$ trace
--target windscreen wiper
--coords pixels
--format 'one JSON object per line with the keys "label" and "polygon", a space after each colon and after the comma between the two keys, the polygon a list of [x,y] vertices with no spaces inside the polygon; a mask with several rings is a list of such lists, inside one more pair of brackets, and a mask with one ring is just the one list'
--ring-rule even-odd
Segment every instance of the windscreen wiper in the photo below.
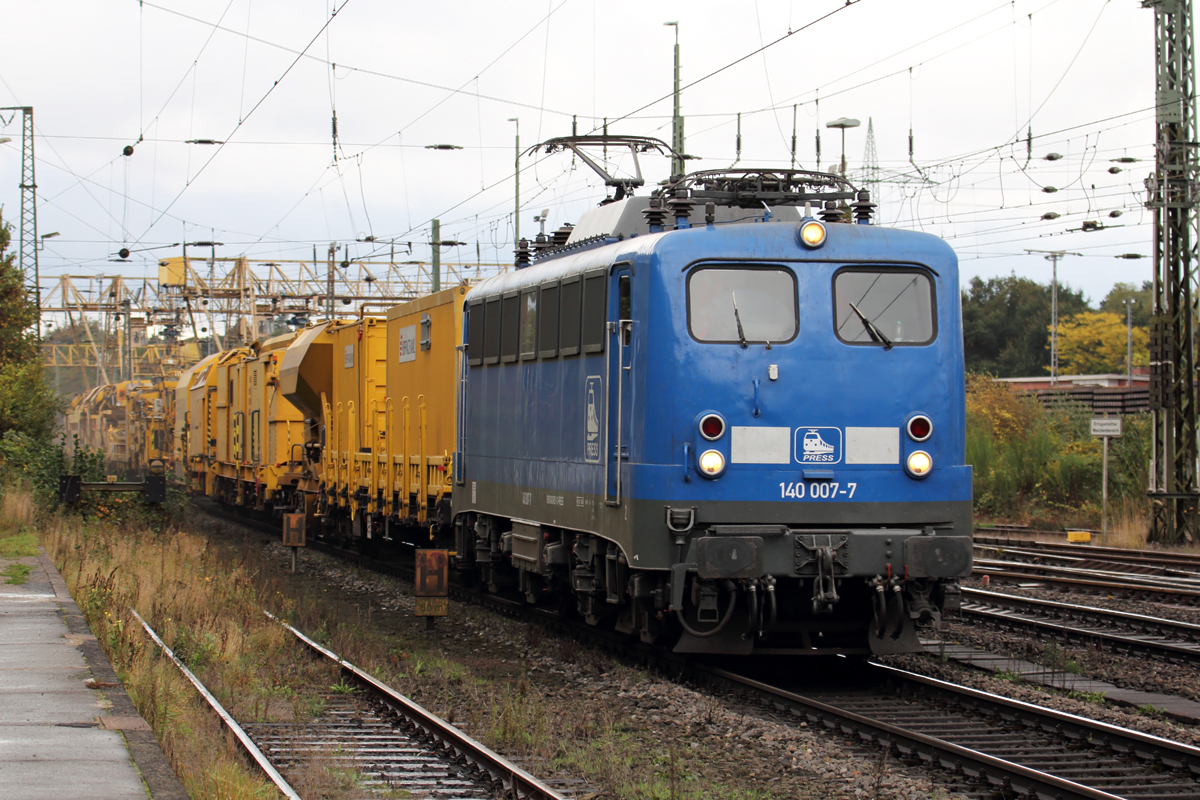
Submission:
{"label": "windscreen wiper", "polygon": [[734,314],[741,346],[745,350],[748,346],[748,342],[745,336],[737,306],[735,292],[731,291],[731,296],[733,303]]}
{"label": "windscreen wiper", "polygon": [[852,301],[849,305],[859,318],[871,339],[876,342],[884,345],[885,350],[889,350],[893,347],[893,343],[865,316]]}

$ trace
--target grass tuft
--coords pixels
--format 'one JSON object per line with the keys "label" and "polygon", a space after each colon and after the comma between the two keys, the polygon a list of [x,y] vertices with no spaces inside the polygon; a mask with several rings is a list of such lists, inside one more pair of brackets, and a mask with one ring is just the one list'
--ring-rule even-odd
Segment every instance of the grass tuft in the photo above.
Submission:
{"label": "grass tuft", "polygon": [[36,535],[29,533],[23,533],[17,535],[0,538],[0,558],[13,558],[34,557],[38,555]]}
{"label": "grass tuft", "polygon": [[26,583],[32,568],[24,564],[15,563],[7,566],[2,573],[5,577],[5,584],[9,584],[18,585]]}

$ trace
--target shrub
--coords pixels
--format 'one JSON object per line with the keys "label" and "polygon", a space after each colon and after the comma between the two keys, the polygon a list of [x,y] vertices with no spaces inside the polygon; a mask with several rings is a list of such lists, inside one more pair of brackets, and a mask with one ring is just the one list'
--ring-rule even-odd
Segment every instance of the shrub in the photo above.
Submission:
{"label": "shrub", "polygon": [[[1063,519],[1098,527],[1102,486],[1102,440],[1090,435],[1089,419],[1094,415],[1086,406],[1067,404],[1048,409],[1029,394],[1020,393],[986,375],[971,374],[967,377],[966,459],[974,467],[974,496],[977,515],[1027,519],[1033,517]],[[1109,497],[1129,509],[1144,505],[1151,427],[1145,414],[1124,417],[1124,437],[1110,440],[1109,463]]]}

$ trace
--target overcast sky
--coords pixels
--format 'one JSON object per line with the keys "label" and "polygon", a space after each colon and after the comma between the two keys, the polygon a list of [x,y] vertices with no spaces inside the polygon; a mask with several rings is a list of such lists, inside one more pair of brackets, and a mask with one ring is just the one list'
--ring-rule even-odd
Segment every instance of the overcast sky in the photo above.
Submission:
{"label": "overcast sky", "polygon": [[[815,133],[821,130],[821,169],[836,169],[841,139],[823,124],[838,117],[859,118],[844,145],[852,177],[861,179],[868,119],[873,120],[882,183],[880,223],[938,233],[957,248],[965,280],[1011,273],[1049,281],[1049,263],[1024,249],[1073,251],[1060,266],[1060,279],[1098,303],[1115,282],[1149,280],[1151,260],[1119,260],[1116,253],[1150,253],[1151,226],[1141,204],[1153,157],[1153,13],[1134,0],[920,0],[862,0],[846,8],[841,0],[640,2],[585,0],[425,3],[372,0],[155,0],[62,0],[7,5],[0,61],[0,105],[31,105],[35,110],[39,233],[59,232],[41,254],[43,283],[61,273],[147,275],[174,242],[214,239],[224,243],[218,254],[267,260],[307,258],[333,241],[347,244],[349,257],[429,258],[430,219],[442,219],[442,236],[466,242],[444,258],[469,264],[511,260],[514,136],[518,117],[522,148],[549,137],[596,130],[607,116],[610,132],[671,138],[672,48],[678,21],[688,152],[699,170],[733,165],[741,112],[741,166],[789,166],[795,118],[798,166],[816,168]],[[549,208],[549,229],[571,221],[604,197],[604,188],[585,167],[561,156],[522,159],[521,234],[536,232],[534,216]],[[17,224],[20,204],[20,119],[0,111],[0,199],[5,219]],[[652,157],[642,163],[650,182],[667,177],[669,162]],[[1111,227],[1097,232],[1070,232],[1093,219]],[[134,251],[129,263],[110,262],[122,246]],[[1028,162],[1024,137],[1030,124],[1035,138]],[[428,150],[430,144],[455,144],[462,150]],[[338,137],[336,152],[330,126],[336,108]]]}

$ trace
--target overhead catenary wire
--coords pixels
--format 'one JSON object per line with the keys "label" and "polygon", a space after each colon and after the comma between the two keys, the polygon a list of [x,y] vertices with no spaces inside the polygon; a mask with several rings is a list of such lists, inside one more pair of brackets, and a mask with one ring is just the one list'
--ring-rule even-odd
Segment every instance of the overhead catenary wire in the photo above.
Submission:
{"label": "overhead catenary wire", "polygon": [[[257,43],[314,61],[328,65],[329,61],[318,56],[229,28],[208,21],[180,11],[145,1],[146,6],[170,14],[237,36],[244,36]],[[340,67],[345,70],[448,92],[455,94],[472,94],[464,91],[461,87],[457,89],[443,85],[343,63]],[[537,105],[489,95],[480,95],[481,99],[537,110]],[[568,111],[545,109],[549,113],[566,117],[572,115]],[[497,60],[522,41],[518,40],[495,60]],[[534,26],[526,35],[533,32],[539,26]],[[559,7],[569,1],[563,0]]]}
{"label": "overhead catenary wire", "polygon": [[154,226],[179,199],[199,176],[216,157],[220,155],[226,144],[274,91],[281,81],[285,79],[299,61],[303,52],[313,45],[337,16],[352,0],[344,0],[340,6],[336,6],[319,30],[312,38],[302,53],[294,59],[255,104],[224,138],[223,142],[217,146],[217,150],[204,163],[197,172],[195,176],[191,176],[185,185],[165,207],[146,230],[147,234]]}

